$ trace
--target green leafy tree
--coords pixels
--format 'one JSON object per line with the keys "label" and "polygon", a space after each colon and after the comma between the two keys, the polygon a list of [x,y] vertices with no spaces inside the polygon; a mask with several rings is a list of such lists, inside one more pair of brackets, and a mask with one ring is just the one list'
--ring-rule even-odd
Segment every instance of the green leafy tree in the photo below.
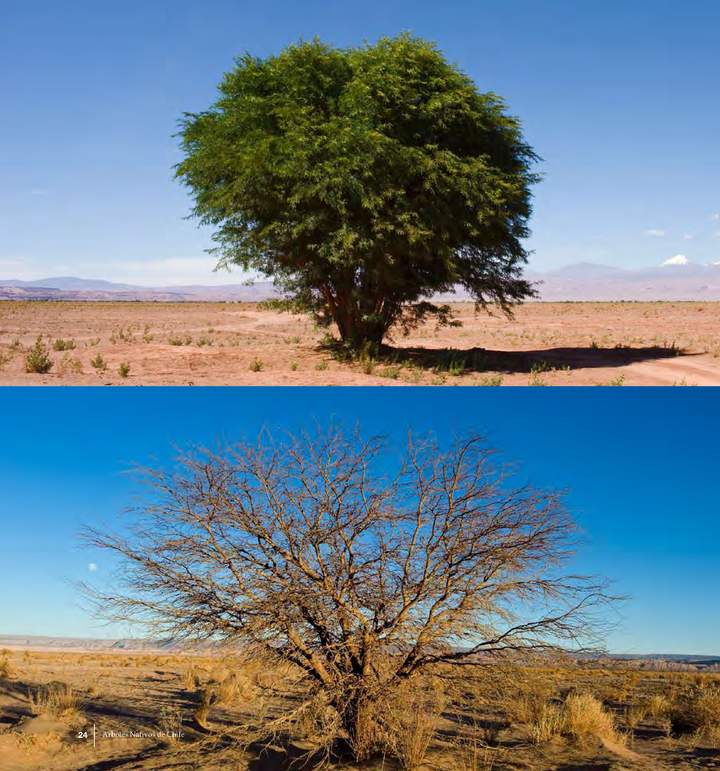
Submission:
{"label": "green leafy tree", "polygon": [[449,308],[429,301],[433,294],[463,286],[481,307],[497,303],[509,314],[513,305],[534,293],[521,273],[528,255],[521,242],[528,234],[535,154],[523,138],[518,120],[506,114],[503,101],[494,93],[480,93],[471,79],[449,63],[433,44],[406,34],[357,48],[336,49],[317,40],[296,45],[266,59],[243,55],[221,83],[219,99],[206,112],[185,115],[180,134],[184,156],[176,175],[191,189],[199,221],[214,227],[220,266],[235,264],[272,278],[301,309],[312,312],[321,323],[335,323],[343,342],[351,349],[380,343],[394,324],[406,330],[430,314],[449,322]]}

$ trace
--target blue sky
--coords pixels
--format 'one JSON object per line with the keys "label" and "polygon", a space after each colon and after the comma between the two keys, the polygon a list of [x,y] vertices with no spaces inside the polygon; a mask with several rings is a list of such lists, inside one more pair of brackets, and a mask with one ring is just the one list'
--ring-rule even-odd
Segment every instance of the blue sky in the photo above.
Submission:
{"label": "blue sky", "polygon": [[582,260],[624,266],[649,266],[681,253],[696,262],[720,261],[719,135],[720,5],[716,0],[649,0],[590,2],[571,0],[366,0],[359,2],[268,0],[260,3],[235,0],[126,0],[120,4],[85,0],[4,0],[0,9],[0,89],[3,99],[0,133],[0,278],[35,278],[71,274],[156,285],[237,281],[239,277],[210,273],[214,261],[203,252],[210,244],[209,232],[182,218],[190,211],[187,194],[172,178],[171,166],[179,159],[174,133],[179,115],[209,106],[221,75],[242,51],[267,56],[291,42],[316,35],[341,47],[407,30],[432,39],[485,90],[496,90],[523,121],[528,139],[543,158],[531,242],[534,268],[547,269]]}
{"label": "blue sky", "polygon": [[406,430],[434,431],[441,441],[472,428],[485,434],[507,459],[519,463],[520,477],[536,485],[569,489],[568,504],[584,531],[583,544],[575,559],[578,569],[612,578],[616,592],[630,595],[608,644],[615,651],[720,654],[720,619],[715,611],[720,535],[716,486],[720,424],[716,393],[704,389],[658,389],[392,389],[291,389],[292,399],[283,388],[203,389],[45,389],[40,400],[35,389],[2,389],[3,441],[0,445],[2,552],[0,563],[0,633],[107,636],[128,631],[101,627],[80,609],[72,582],[82,579],[107,580],[112,570],[107,555],[82,547],[77,537],[84,524],[111,526],[142,490],[128,470],[133,463],[171,465],[178,446],[254,437],[261,427],[295,430],[334,418],[349,426],[358,421],[366,433],[389,432],[391,446],[399,447]]}

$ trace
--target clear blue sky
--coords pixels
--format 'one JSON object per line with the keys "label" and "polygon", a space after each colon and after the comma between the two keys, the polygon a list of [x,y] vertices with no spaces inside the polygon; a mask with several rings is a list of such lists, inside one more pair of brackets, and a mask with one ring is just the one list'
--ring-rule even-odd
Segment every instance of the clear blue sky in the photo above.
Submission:
{"label": "clear blue sky", "polygon": [[171,167],[179,158],[173,134],[181,112],[203,110],[213,100],[216,83],[241,51],[265,56],[296,40],[316,35],[341,47],[407,30],[432,39],[484,89],[498,91],[524,122],[527,137],[544,159],[533,224],[534,267],[546,269],[581,260],[628,266],[653,265],[679,253],[696,262],[720,261],[720,153],[716,150],[720,128],[720,4],[715,0],[608,0],[599,3],[574,0],[382,0],[343,1],[137,0],[109,3],[92,0],[3,0],[0,10],[0,87],[3,119],[0,123],[0,278],[72,274],[150,284],[228,281],[208,273],[214,261],[203,254],[210,235],[183,219],[190,208],[186,193],[172,180]]}
{"label": "clear blue sky", "polygon": [[[483,431],[507,459],[519,462],[521,477],[537,485],[570,489],[568,503],[585,532],[583,545],[576,558],[578,569],[611,577],[618,592],[631,595],[609,644],[614,651],[720,654],[720,619],[717,613],[717,579],[720,566],[720,522],[717,493],[719,417],[716,393],[708,389],[634,389],[289,389],[276,388],[254,389],[44,389],[40,399],[36,389],[11,388],[0,393],[3,411],[0,459],[2,554],[0,565],[0,633],[105,636],[128,631],[100,627],[79,609],[72,582],[90,577],[101,582],[112,572],[107,555],[80,546],[77,536],[84,523],[111,525],[141,490],[127,470],[133,463],[171,464],[177,446],[254,436],[261,427],[296,430],[333,417],[370,433],[390,431],[391,442],[399,445],[407,428],[435,431],[441,441],[472,428]],[[90,574],[90,562],[99,568]]]}

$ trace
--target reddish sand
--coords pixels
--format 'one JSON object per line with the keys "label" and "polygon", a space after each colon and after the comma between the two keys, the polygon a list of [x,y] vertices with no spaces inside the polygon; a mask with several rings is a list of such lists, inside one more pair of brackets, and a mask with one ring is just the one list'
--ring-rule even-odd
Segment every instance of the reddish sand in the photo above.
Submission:
{"label": "reddish sand", "polygon": [[[720,303],[674,302],[534,303],[519,307],[513,321],[499,315],[475,314],[472,304],[455,305],[462,327],[437,329],[430,323],[407,337],[396,336],[379,360],[350,364],[337,361],[320,345],[325,333],[305,317],[265,310],[252,303],[11,302],[0,302],[0,385],[89,385],[390,385],[394,384],[499,385],[720,385]],[[41,334],[54,364],[47,375],[24,371],[27,351]],[[70,350],[51,350],[58,337],[75,345]],[[129,364],[127,378],[120,377],[120,364]]]}

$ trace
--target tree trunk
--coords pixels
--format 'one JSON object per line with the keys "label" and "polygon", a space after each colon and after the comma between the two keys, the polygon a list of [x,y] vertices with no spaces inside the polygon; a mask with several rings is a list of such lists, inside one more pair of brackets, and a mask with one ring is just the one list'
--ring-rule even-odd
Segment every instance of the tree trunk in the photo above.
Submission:
{"label": "tree trunk", "polygon": [[350,349],[354,351],[361,351],[369,345],[379,348],[388,330],[388,326],[381,318],[364,316],[358,307],[354,304],[349,307],[338,307],[333,317],[338,329],[342,342]]}
{"label": "tree trunk", "polygon": [[356,761],[366,760],[372,752],[375,742],[375,717],[373,713],[374,703],[363,690],[357,690],[350,699],[337,707],[340,714],[343,727],[347,735],[347,742],[350,751]]}

